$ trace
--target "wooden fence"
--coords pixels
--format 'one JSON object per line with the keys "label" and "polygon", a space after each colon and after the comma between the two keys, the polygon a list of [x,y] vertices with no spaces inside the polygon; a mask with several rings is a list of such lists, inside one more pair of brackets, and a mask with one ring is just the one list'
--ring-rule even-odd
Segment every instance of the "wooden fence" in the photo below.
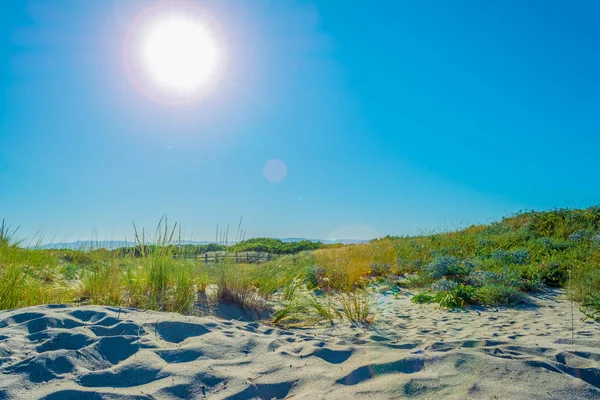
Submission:
{"label": "wooden fence", "polygon": [[197,258],[207,263],[210,262],[216,262],[232,261],[236,263],[254,263],[267,262],[273,259],[276,256],[270,253],[252,252],[233,253],[217,252],[211,252],[198,255]]}

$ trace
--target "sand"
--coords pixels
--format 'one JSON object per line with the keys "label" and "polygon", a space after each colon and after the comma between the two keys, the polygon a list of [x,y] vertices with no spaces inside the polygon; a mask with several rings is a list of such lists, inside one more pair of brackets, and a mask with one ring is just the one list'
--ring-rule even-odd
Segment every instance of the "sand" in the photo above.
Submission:
{"label": "sand", "polygon": [[536,297],[535,305],[516,310],[472,310],[457,312],[438,310],[432,305],[414,305],[404,293],[396,298],[390,293],[378,294],[377,302],[378,317],[369,329],[344,325],[291,330],[250,321],[227,320],[208,316],[199,317],[110,307],[41,306],[0,312],[0,399],[169,399],[192,398],[221,399],[348,399],[352,398],[499,399],[600,399],[600,323],[581,323],[581,314],[574,308],[574,331],[571,330],[571,308],[563,292],[555,290]]}

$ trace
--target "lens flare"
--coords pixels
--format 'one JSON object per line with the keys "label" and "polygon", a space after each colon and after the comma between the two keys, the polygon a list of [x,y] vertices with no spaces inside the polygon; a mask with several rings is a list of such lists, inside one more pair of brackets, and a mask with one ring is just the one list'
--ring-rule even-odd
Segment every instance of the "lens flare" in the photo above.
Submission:
{"label": "lens flare", "polygon": [[265,163],[263,169],[263,173],[266,179],[271,182],[276,183],[283,181],[287,175],[287,166],[282,160],[278,159],[271,159]]}

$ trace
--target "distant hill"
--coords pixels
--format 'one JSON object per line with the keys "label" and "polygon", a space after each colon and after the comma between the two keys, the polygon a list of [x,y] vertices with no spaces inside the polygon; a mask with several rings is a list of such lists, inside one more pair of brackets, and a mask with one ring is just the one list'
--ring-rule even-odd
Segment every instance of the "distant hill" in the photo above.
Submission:
{"label": "distant hill", "polygon": [[[102,241],[80,240],[81,241],[52,243],[39,246],[40,249],[58,249],[81,250],[97,249],[102,248],[112,250],[119,248],[134,246],[135,242],[127,241],[103,240]],[[340,243],[345,244],[356,244],[369,242],[371,240],[346,239],[342,239],[334,241],[332,240],[299,238],[282,238],[281,241],[287,243],[292,243],[304,241],[318,242],[326,244]],[[212,243],[208,241],[194,241],[184,240],[175,244],[202,245]],[[232,245],[236,243],[236,241],[230,241],[229,244]]]}
{"label": "distant hill", "polygon": [[84,240],[86,241],[65,242],[53,243],[42,245],[37,247],[41,249],[58,249],[81,250],[85,250],[103,248],[113,250],[117,248],[130,246],[134,243],[126,241],[116,241],[110,240],[98,241]]}
{"label": "distant hill", "polygon": [[[61,249],[82,250],[104,248],[104,249],[113,250],[118,248],[134,246],[136,243],[129,241],[118,241],[110,240],[96,241],[87,240],[83,241],[68,242],[52,243],[40,246],[37,248],[46,249]],[[176,244],[184,244],[201,245],[211,243],[207,241],[181,241]]]}

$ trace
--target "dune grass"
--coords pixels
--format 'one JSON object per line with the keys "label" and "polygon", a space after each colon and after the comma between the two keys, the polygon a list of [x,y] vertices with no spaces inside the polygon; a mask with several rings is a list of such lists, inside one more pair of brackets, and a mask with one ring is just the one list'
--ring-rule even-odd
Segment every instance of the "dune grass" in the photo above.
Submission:
{"label": "dune grass", "polygon": [[368,286],[375,280],[383,279],[401,286],[420,289],[421,293],[414,298],[414,302],[433,302],[444,308],[454,308],[474,304],[497,306],[515,306],[525,301],[527,292],[541,290],[546,286],[564,287],[571,292],[589,319],[600,320],[600,206],[581,210],[557,210],[545,212],[524,212],[489,225],[473,226],[459,231],[411,237],[388,237],[357,245],[333,246],[291,255],[281,255],[263,264],[236,264],[231,261],[205,264],[202,260],[187,254],[185,246],[178,246],[180,234],[176,223],[171,227],[164,218],[152,235],[134,228],[135,247],[113,251],[92,248],[86,251],[29,249],[20,247],[15,237],[16,230],[3,222],[0,226],[0,309],[48,303],[106,304],[185,313],[192,312],[196,294],[215,288],[213,300],[232,303],[247,309],[272,309],[274,322],[299,321],[315,322],[342,319],[353,322],[369,323],[373,318]]}

